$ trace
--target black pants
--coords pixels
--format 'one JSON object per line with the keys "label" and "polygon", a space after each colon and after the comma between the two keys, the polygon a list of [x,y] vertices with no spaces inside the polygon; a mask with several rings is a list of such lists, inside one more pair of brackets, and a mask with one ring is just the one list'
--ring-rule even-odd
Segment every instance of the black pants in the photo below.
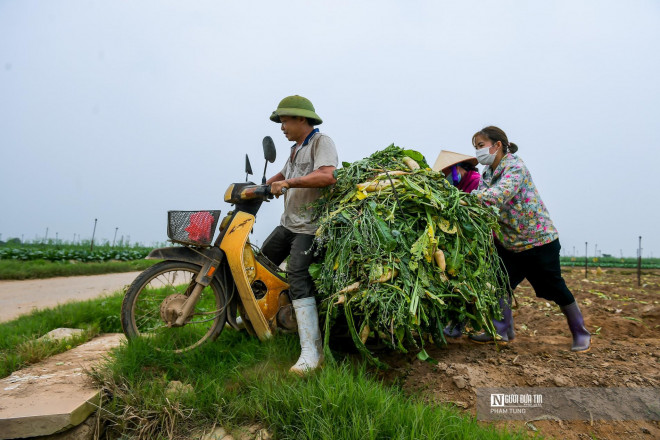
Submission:
{"label": "black pants", "polygon": [[529,281],[538,297],[550,300],[561,306],[569,305],[575,301],[574,296],[568,288],[561,274],[560,261],[560,251],[561,247],[558,239],[547,244],[519,252],[512,252],[496,244],[497,251],[508,274],[511,290],[515,289],[525,278]]}
{"label": "black pants", "polygon": [[312,249],[314,239],[314,235],[294,233],[282,226],[277,226],[264,242],[261,251],[266,257],[278,266],[289,256],[287,267],[288,282],[290,286],[289,292],[291,300],[301,299],[314,296],[314,286],[313,281],[309,272],[309,266],[314,260]]}

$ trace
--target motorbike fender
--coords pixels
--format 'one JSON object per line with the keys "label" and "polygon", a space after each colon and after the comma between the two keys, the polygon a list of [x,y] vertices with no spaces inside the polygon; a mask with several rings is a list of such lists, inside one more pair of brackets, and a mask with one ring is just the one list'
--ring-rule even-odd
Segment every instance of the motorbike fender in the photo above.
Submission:
{"label": "motorbike fender", "polygon": [[160,248],[152,250],[144,259],[153,259],[175,261],[182,261],[203,266],[210,260],[214,260],[222,261],[224,257],[224,253],[221,249],[215,248],[208,248],[192,250],[191,248],[185,247],[168,247],[166,248]]}
{"label": "motorbike fender", "polygon": [[228,226],[220,247],[226,253],[227,261],[230,269],[243,306],[258,338],[262,340],[268,339],[272,336],[272,332],[269,323],[266,319],[253,293],[251,286],[251,281],[248,277],[248,271],[252,277],[254,268],[252,265],[249,271],[246,270],[245,258],[246,254],[245,250],[249,234],[255,222],[255,217],[248,213],[239,211],[234,217]]}

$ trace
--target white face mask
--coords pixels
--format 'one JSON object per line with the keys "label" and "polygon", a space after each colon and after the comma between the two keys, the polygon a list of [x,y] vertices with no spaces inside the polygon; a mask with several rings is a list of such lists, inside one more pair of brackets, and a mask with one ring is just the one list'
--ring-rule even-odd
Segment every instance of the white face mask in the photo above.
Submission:
{"label": "white face mask", "polygon": [[483,165],[489,166],[493,164],[497,153],[492,153],[494,154],[489,153],[490,147],[485,147],[477,150],[475,155],[479,163]]}

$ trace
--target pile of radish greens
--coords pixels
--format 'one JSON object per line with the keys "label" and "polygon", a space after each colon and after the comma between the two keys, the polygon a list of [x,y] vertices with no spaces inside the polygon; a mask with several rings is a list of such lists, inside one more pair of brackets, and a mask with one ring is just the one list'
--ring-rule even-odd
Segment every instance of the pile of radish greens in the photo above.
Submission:
{"label": "pile of radish greens", "polygon": [[310,268],[321,301],[320,314],[325,322],[325,352],[329,355],[330,328],[338,317],[344,319],[356,348],[375,365],[386,367],[365,345],[370,338],[400,352],[417,351],[419,359],[428,359],[425,343],[445,343],[442,328],[450,322],[464,322],[468,329],[485,331],[494,334],[491,318],[502,317],[497,300],[505,294],[503,286],[506,282],[494,245],[493,232],[498,230],[497,212],[457,189],[440,173],[432,171],[421,153],[391,145],[385,149],[354,163],[344,163],[336,172],[337,181],[313,206],[319,225],[315,241],[322,260]]}

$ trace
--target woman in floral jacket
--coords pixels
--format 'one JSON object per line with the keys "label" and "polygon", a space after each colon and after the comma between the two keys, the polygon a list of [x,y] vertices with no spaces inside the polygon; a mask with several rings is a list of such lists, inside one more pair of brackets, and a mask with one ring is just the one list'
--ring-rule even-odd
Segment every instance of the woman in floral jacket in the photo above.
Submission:
{"label": "woman in floral jacket", "polygon": [[[485,204],[499,208],[500,231],[496,239],[496,247],[508,275],[511,291],[525,279],[529,281],[537,296],[555,302],[567,318],[568,325],[573,337],[572,351],[585,352],[590,349],[590,334],[584,325],[583,317],[576,301],[561,275],[560,260],[560,246],[558,233],[523,161],[513,154],[519,149],[514,143],[510,143],[504,131],[497,127],[489,126],[476,133],[472,139],[478,161],[485,166],[479,188],[471,193]],[[505,343],[514,337],[510,298],[500,300],[504,319],[494,321],[499,341]],[[473,341],[483,343],[494,342],[490,335],[483,333],[470,336]]]}

